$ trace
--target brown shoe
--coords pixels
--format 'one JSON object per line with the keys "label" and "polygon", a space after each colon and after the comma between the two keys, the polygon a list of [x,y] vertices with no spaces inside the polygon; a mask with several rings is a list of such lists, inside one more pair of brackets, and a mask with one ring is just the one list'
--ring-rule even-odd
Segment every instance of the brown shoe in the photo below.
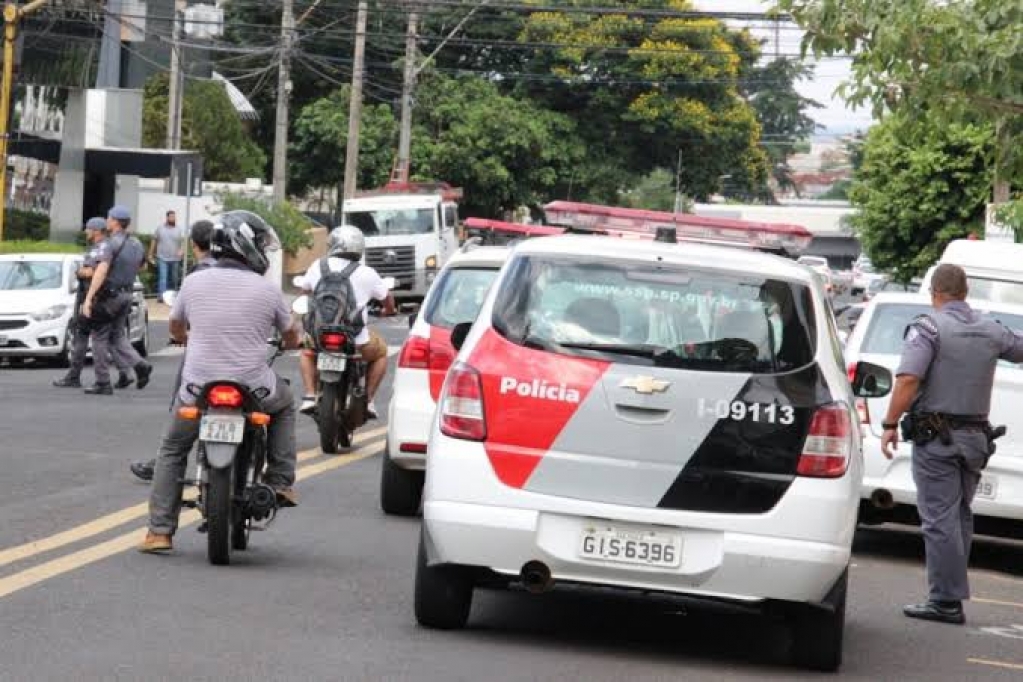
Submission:
{"label": "brown shoe", "polygon": [[289,488],[279,488],[275,489],[277,505],[281,508],[298,507],[297,496],[292,488],[288,487]]}
{"label": "brown shoe", "polygon": [[152,554],[159,554],[168,552],[172,550],[172,540],[170,535],[162,535],[148,532],[144,540],[138,548],[138,552]]}

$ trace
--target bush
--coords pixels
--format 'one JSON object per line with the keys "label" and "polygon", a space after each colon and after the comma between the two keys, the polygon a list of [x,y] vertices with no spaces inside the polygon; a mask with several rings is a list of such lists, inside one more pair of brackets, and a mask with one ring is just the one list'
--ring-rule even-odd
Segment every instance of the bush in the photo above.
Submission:
{"label": "bush", "polygon": [[31,212],[22,210],[9,208],[5,212],[3,241],[16,241],[23,240],[39,242],[44,242],[49,239],[50,229],[50,222],[48,214]]}
{"label": "bush", "polygon": [[293,256],[302,248],[311,246],[312,240],[309,230],[315,226],[310,219],[288,202],[274,205],[263,199],[250,197],[239,193],[227,192],[218,196],[224,211],[237,210],[246,210],[257,214],[273,227],[279,237],[284,251]]}
{"label": "bush", "polygon": [[0,254],[35,253],[80,253],[84,250],[79,246],[73,243],[56,243],[48,241],[27,240],[21,239],[22,240],[6,241],[0,242]]}

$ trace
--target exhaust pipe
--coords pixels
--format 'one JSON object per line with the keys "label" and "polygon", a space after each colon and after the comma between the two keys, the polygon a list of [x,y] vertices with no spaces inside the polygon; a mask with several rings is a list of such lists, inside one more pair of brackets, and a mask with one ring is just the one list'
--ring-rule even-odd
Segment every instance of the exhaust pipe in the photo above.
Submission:
{"label": "exhaust pipe", "polygon": [[541,594],[551,589],[554,583],[550,570],[543,562],[533,560],[526,563],[521,570],[521,579],[524,586],[527,591],[532,594]]}
{"label": "exhaust pipe", "polygon": [[882,510],[891,510],[895,505],[892,494],[889,490],[880,488],[873,491],[870,497],[870,501],[874,508]]}

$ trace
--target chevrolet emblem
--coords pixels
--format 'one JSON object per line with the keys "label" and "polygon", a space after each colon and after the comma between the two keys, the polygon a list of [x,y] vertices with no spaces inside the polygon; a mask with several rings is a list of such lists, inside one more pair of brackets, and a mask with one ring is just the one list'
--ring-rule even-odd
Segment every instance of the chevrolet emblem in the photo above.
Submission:
{"label": "chevrolet emblem", "polygon": [[624,380],[620,385],[621,388],[630,388],[641,394],[664,393],[672,383],[671,382],[657,379],[649,376],[637,376]]}

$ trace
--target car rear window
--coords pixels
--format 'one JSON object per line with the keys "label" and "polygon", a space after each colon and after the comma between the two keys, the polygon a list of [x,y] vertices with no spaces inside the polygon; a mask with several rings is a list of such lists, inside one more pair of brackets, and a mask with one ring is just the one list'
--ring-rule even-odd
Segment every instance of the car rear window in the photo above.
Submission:
{"label": "car rear window", "polygon": [[486,295],[498,272],[498,268],[448,268],[434,284],[436,291],[431,297],[424,317],[430,325],[446,328],[451,328],[460,323],[475,321]]}
{"label": "car rear window", "polygon": [[[860,348],[860,353],[877,354],[901,355],[906,327],[919,315],[933,313],[933,308],[925,303],[915,304],[892,304],[879,304],[871,317],[870,324]],[[1023,333],[1023,316],[991,311],[990,316],[1014,331]]]}
{"label": "car rear window", "polygon": [[495,329],[513,343],[564,354],[609,359],[616,362],[728,372],[770,373],[787,371],[810,364],[815,356],[816,325],[810,289],[802,284],[754,275],[637,262],[588,262],[577,258],[521,255],[514,259],[495,303],[493,322]]}

